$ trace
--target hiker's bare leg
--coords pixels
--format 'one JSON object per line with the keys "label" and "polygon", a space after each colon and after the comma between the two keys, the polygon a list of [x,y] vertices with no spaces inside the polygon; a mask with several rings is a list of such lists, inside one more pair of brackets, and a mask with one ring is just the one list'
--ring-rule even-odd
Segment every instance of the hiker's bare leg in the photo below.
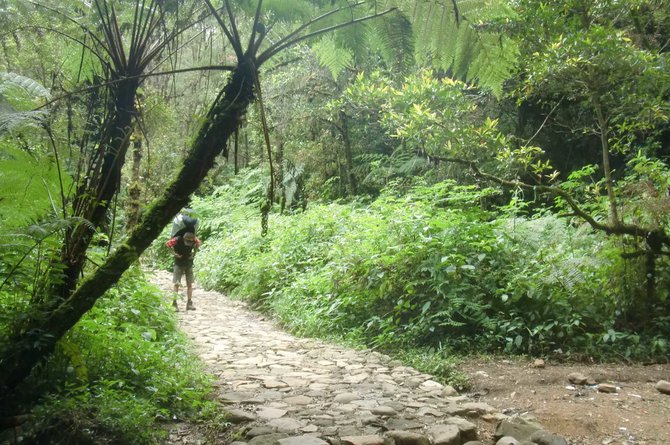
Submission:
{"label": "hiker's bare leg", "polygon": [[187,307],[186,305],[187,310],[195,310],[192,300],[193,290],[193,283],[194,279],[192,267],[186,270],[187,295]]}
{"label": "hiker's bare leg", "polygon": [[180,268],[175,264],[173,270],[173,300],[172,304],[175,309],[178,309],[177,299],[181,280],[182,272]]}

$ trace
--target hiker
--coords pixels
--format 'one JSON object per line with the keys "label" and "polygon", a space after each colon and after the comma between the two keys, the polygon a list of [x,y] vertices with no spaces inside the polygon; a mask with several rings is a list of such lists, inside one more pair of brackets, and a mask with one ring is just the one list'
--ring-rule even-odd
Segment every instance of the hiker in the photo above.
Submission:
{"label": "hiker", "polygon": [[172,225],[170,237],[173,238],[184,234],[187,232],[197,233],[197,228],[199,224],[199,219],[195,216],[195,212],[189,208],[183,208],[180,212],[174,219]]}
{"label": "hiker", "polygon": [[178,307],[176,298],[178,293],[182,275],[185,275],[187,287],[187,301],[186,310],[195,310],[192,300],[193,286],[194,279],[193,270],[193,259],[201,244],[200,240],[197,238],[193,232],[187,232],[182,235],[178,235],[171,238],[165,245],[172,251],[174,258],[173,280],[174,288],[174,294],[173,305],[178,311]]}

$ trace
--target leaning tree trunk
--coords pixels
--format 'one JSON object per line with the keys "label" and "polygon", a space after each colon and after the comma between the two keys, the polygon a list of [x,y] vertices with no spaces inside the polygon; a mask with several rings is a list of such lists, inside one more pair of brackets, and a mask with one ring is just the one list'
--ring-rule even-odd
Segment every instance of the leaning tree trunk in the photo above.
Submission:
{"label": "leaning tree trunk", "polygon": [[[8,411],[11,404],[11,393],[30,373],[33,368],[53,351],[57,342],[95,303],[139,257],[180,209],[187,204],[190,194],[195,191],[213,165],[217,155],[222,152],[227,156],[227,144],[230,137],[238,127],[253,97],[253,86],[256,73],[253,63],[247,59],[242,59],[226,86],[210,109],[177,177],[146,212],[127,240],[110,255],[102,266],[81,282],[75,291],[61,304],[45,317],[31,320],[27,328],[7,341],[6,346],[0,353],[0,410]],[[12,413],[2,412],[7,415]]]}
{"label": "leaning tree trunk", "polygon": [[87,184],[78,192],[74,214],[87,220],[90,224],[80,224],[67,231],[64,249],[61,255],[61,261],[65,265],[63,281],[55,292],[60,299],[52,304],[59,304],[68,297],[74,291],[81,276],[86,260],[86,252],[95,233],[95,229],[104,223],[113,199],[119,188],[122,168],[132,133],[132,121],[135,114],[135,100],[139,82],[138,78],[119,82],[114,103],[115,115],[101,141],[103,151],[99,174],[91,175],[96,182]]}
{"label": "leaning tree trunk", "polygon": [[141,180],[140,173],[142,154],[142,136],[136,133],[136,138],[133,143],[131,177],[130,185],[128,191],[127,217],[126,224],[126,230],[131,231],[137,223],[139,218],[140,212]]}

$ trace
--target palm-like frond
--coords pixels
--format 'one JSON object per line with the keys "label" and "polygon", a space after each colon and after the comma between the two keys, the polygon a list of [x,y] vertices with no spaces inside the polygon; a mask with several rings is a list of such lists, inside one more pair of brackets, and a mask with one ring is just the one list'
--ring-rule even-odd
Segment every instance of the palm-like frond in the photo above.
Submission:
{"label": "palm-like frond", "polygon": [[423,0],[411,1],[397,1],[397,6],[410,17],[416,37],[416,53],[418,62],[446,71],[451,72],[453,76],[466,81],[475,81],[480,85],[488,88],[497,94],[501,93],[503,81],[508,78],[516,60],[517,48],[513,41],[502,35],[492,24],[500,23],[512,16],[513,12],[503,0],[466,0],[446,2],[442,0]]}
{"label": "palm-like frond", "polygon": [[29,111],[16,111],[6,108],[4,109],[0,108],[0,135],[6,134],[20,127],[40,125],[47,116],[47,112],[43,110]]}
{"label": "palm-like frond", "polygon": [[59,185],[57,171],[48,158],[39,159],[26,152],[11,146],[11,144],[1,144],[0,149],[0,162],[3,166],[0,170],[0,222],[0,228],[15,228],[28,223],[31,219],[40,217],[49,212],[50,205],[50,196],[57,196]]}
{"label": "palm-like frond", "polygon": [[350,49],[337,44],[332,34],[324,37],[312,46],[312,49],[317,57],[321,65],[327,68],[336,80],[343,70],[352,66],[353,58],[353,54]]}
{"label": "palm-like frond", "polygon": [[369,37],[373,47],[377,48],[388,65],[400,72],[404,72],[414,64],[415,38],[412,29],[411,23],[407,16],[401,12],[387,15],[380,18],[371,23],[369,27]]}
{"label": "palm-like frond", "polygon": [[282,183],[284,203],[284,207],[290,209],[294,202],[302,192],[304,175],[304,166],[300,165],[296,165],[289,161],[285,161],[284,170],[284,178]]}
{"label": "palm-like frond", "polygon": [[49,90],[33,79],[13,73],[7,72],[0,72],[0,135],[26,125],[32,125],[41,123],[48,113],[44,110],[32,110],[38,103],[38,99],[50,99],[50,94]]}
{"label": "palm-like frond", "polygon": [[7,72],[0,72],[0,95],[5,95],[13,88],[19,89],[29,97],[32,98],[42,98],[49,99],[51,96],[49,90],[35,80],[15,73]]}

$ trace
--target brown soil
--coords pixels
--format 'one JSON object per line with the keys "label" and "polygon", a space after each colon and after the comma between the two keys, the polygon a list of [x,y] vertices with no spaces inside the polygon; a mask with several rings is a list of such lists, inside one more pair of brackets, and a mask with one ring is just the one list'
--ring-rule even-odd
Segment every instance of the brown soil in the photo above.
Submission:
{"label": "brown soil", "polygon": [[[670,444],[670,395],[663,395],[654,388],[658,380],[670,380],[670,365],[565,365],[548,362],[544,368],[535,368],[533,361],[514,359],[496,359],[470,358],[459,368],[472,378],[473,386],[469,395],[498,409],[505,414],[512,415],[526,413],[535,417],[546,429],[562,436],[572,445],[651,445]],[[568,381],[568,374],[578,371],[600,383],[611,383],[619,387],[616,394],[599,393],[594,386],[571,385]]]}

